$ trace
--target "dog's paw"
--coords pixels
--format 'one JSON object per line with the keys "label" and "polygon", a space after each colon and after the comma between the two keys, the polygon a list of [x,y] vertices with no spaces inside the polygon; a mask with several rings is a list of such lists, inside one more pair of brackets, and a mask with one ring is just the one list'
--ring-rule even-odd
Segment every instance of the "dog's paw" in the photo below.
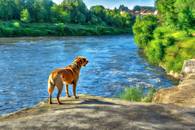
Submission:
{"label": "dog's paw", "polygon": [[67,97],[68,97],[68,98],[72,96],[68,95],[64,96]]}
{"label": "dog's paw", "polygon": [[58,105],[62,105],[64,103],[58,102]]}
{"label": "dog's paw", "polygon": [[75,99],[79,99],[79,96],[75,96]]}
{"label": "dog's paw", "polygon": [[54,104],[52,102],[48,102],[48,104]]}

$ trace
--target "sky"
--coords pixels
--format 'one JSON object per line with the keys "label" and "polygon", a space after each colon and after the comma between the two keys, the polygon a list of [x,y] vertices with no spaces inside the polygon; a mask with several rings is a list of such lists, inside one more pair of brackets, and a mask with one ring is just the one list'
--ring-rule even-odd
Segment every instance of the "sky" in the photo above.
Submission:
{"label": "sky", "polygon": [[[154,6],[154,0],[83,0],[84,2],[87,6],[89,8],[94,5],[102,5],[107,8],[111,8],[113,9],[114,7],[118,7],[122,4],[130,8],[131,10],[135,5]],[[59,3],[64,0],[52,0],[56,3]]]}

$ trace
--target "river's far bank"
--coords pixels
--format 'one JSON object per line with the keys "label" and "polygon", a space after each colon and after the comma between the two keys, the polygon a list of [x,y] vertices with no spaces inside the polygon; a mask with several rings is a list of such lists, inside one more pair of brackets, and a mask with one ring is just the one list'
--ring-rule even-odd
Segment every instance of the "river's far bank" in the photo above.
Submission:
{"label": "river's far bank", "polygon": [[58,23],[25,23],[14,21],[16,22],[0,22],[1,27],[0,28],[0,37],[23,37],[30,36],[34,37],[43,36],[89,36],[109,35],[128,34],[132,34],[132,29],[130,28],[126,28],[110,26],[104,25],[106,26],[101,25],[97,25],[83,24],[84,25],[78,24]]}
{"label": "river's far bank", "polygon": [[4,117],[0,117],[0,129],[54,129],[68,129],[73,130],[86,129],[93,129],[95,130],[100,129],[104,130],[131,129],[147,130],[149,129],[158,130],[162,130],[166,129],[168,130],[172,130],[195,129],[195,118],[193,114],[189,114],[195,112],[193,108],[185,108],[172,105],[162,105],[150,103],[134,103],[117,99],[98,97],[96,96],[80,95],[80,98],[76,100],[73,98],[62,98],[63,105],[54,104],[49,106],[46,101],[40,103],[34,107],[29,109],[26,109]]}

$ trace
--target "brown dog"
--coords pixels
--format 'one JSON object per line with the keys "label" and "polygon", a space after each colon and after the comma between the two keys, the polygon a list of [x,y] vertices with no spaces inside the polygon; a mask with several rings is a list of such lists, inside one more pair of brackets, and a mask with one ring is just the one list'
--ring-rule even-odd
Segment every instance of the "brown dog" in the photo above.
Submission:
{"label": "brown dog", "polygon": [[63,88],[63,84],[66,84],[66,96],[70,98],[68,90],[68,85],[71,84],[73,85],[73,93],[75,98],[79,98],[76,95],[76,90],[77,80],[78,82],[81,67],[86,65],[88,62],[88,61],[85,57],[81,56],[77,56],[74,61],[69,65],[64,68],[60,68],[56,69],[50,73],[52,74],[49,75],[48,84],[49,102],[49,104],[52,104],[52,94],[55,87],[55,85],[58,89],[57,99],[58,103],[58,104],[62,104],[61,103],[59,99],[60,96]]}

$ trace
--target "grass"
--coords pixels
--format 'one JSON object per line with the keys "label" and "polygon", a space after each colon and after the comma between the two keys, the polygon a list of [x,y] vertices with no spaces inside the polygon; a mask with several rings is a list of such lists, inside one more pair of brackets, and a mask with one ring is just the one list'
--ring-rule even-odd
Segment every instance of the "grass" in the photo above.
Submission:
{"label": "grass", "polygon": [[152,102],[152,99],[155,93],[156,93],[156,89],[154,88],[153,87],[148,89],[146,93],[143,88],[144,87],[126,87],[119,96],[119,98],[130,101],[141,102]]}
{"label": "grass", "polygon": [[165,49],[165,53],[163,58],[161,62],[161,64],[167,68],[167,71],[180,72],[183,65],[184,60],[195,58],[195,37],[182,37],[182,39],[176,39],[176,41],[174,45],[170,46]]}
{"label": "grass", "polygon": [[73,36],[92,35],[109,35],[120,34],[131,33],[131,28],[119,28],[106,26],[96,25],[84,25],[74,24],[54,23],[24,23],[17,21],[0,21],[0,37],[5,37],[24,36]]}

